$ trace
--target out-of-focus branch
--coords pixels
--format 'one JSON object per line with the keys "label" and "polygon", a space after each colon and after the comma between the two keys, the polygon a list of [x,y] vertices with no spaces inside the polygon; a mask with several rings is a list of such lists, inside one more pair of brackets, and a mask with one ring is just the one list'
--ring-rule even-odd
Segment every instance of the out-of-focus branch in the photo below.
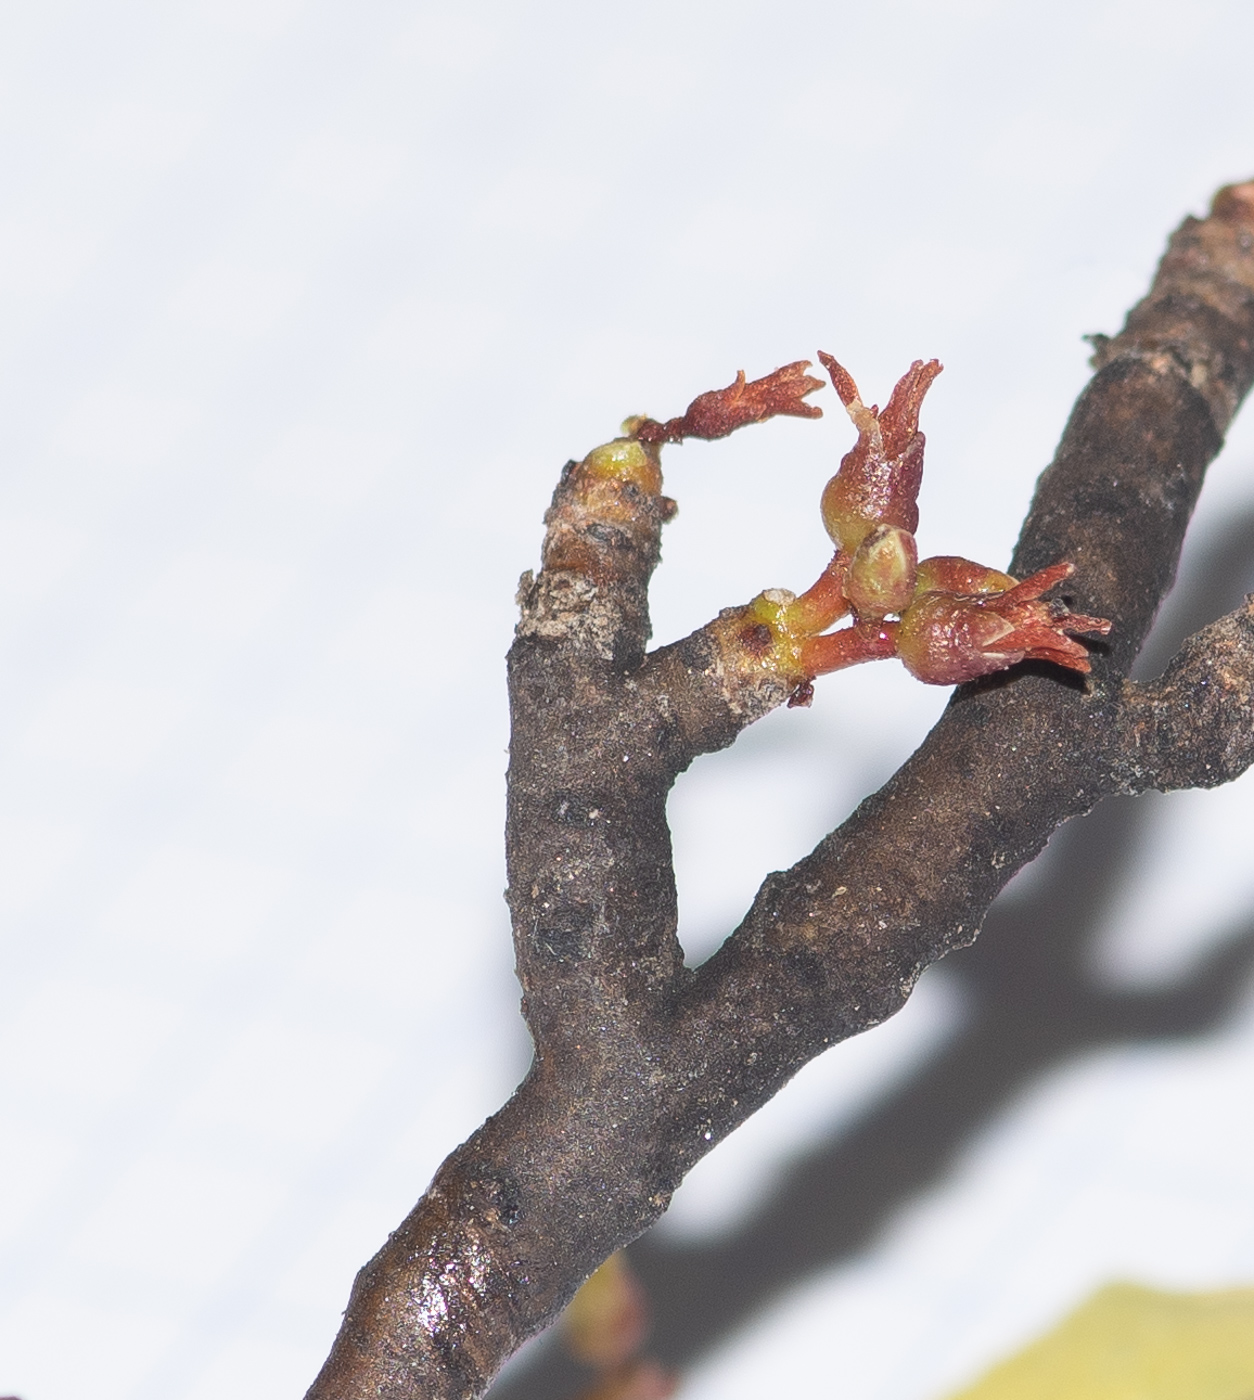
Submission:
{"label": "out-of-focus branch", "polygon": [[[863,406],[847,373],[832,374],[861,436],[829,520],[838,556],[802,598],[772,591],[648,657],[647,585],[673,504],[662,495],[659,443],[807,409],[804,364],[697,399],[681,420],[632,420],[627,436],[568,466],[549,511],[542,572],[521,585],[522,618],[509,662],[513,729],[507,826],[510,909],[535,1063],[514,1098],[444,1163],[429,1192],[358,1277],[335,1349],[309,1394],[315,1400],[448,1400],[480,1394],[506,1356],[556,1315],[595,1266],[658,1217],[685,1172],[816,1053],[896,1011],[926,964],[973,939],[992,898],[1062,822],[1115,792],[1224,782],[1249,764],[1254,625],[1248,607],[1196,634],[1157,683],[1136,686],[1125,678],[1170,581],[1204,471],[1254,374],[1254,183],[1221,191],[1207,220],[1187,220],[1121,335],[1098,345],[1098,371],[1076,405],[1054,462],[1042,477],[1009,575],[952,560],[915,562],[910,521],[893,492],[922,456],[917,409],[933,371],[921,364],[882,415]],[[665,798],[674,779],[697,755],[729,744],[744,726],[786,700],[805,702],[812,676],[850,660],[899,653],[913,607],[927,611],[921,671],[933,665],[933,641],[971,677],[1025,655],[1093,668],[1087,684],[1041,662],[966,686],[901,772],[802,862],[767,879],[744,922],[699,970],[685,968],[680,947]],[[1114,622],[1110,641],[1089,658],[1067,634]],[[1037,599],[1071,565],[1065,608]],[[829,663],[808,640],[823,633],[851,653]],[[821,630],[852,609],[854,625],[835,635]]]}

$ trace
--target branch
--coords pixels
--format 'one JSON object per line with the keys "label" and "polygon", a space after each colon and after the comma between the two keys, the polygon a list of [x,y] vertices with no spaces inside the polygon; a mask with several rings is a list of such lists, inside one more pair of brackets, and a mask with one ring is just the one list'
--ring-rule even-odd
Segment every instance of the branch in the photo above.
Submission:
{"label": "branch", "polygon": [[[548,515],[543,569],[523,580],[518,634],[509,661],[513,724],[507,817],[509,903],[535,1063],[511,1101],[443,1164],[425,1198],[357,1277],[344,1323],[310,1400],[416,1400],[480,1395],[501,1363],[525,1339],[554,1319],[578,1286],[610,1254],[664,1211],[684,1173],[804,1064],[834,1042],[875,1024],[898,1009],[928,963],[975,938],[981,919],[1005,881],[1038,853],[1060,821],[1088,810],[1105,794],[1227,780],[1250,759],[1253,625],[1248,607],[1188,641],[1161,680],[1137,687],[1125,678],[1175,570],[1179,547],[1208,462],[1254,375],[1254,183],[1222,191],[1206,221],[1188,220],[1174,237],[1147,299],[1098,348],[1098,370],[1075,408],[1052,466],[1042,476],[1009,575],[954,559],[916,563],[902,480],[920,465],[922,395],[937,369],[917,365],[883,414],[866,408],[843,370],[832,372],[860,435],[842,487],[824,495],[837,557],[802,597],[775,589],[648,656],[647,584],[672,509],[663,495],[659,444],[690,432],[704,399],[724,414],[699,429],[794,413],[813,383],[804,362],[755,384],[780,383],[789,391],[744,403],[745,383],[696,400],[684,419],[629,421],[626,436],[568,465]],[[687,969],[676,937],[677,906],[664,801],[675,777],[699,754],[728,745],[747,724],[786,700],[805,704],[813,677],[834,664],[904,652],[912,609],[947,599],[926,643],[947,665],[966,646],[962,678],[997,670],[1023,655],[1093,670],[1087,684],[1039,660],[961,688],[933,732],[897,775],[791,871],[769,876],[742,924],[699,970]],[[1067,636],[1114,623],[1109,643],[1091,656]],[[1067,602],[1077,613],[1039,598],[1068,560]],[[854,623],[840,633],[823,630],[852,610]]]}
{"label": "branch", "polygon": [[1120,717],[1122,754],[1113,767],[1121,780],[1121,791],[1136,793],[1151,788],[1163,791],[1215,787],[1239,777],[1254,761],[1254,595],[1248,595],[1243,606],[1189,637],[1159,680],[1149,684],[1126,683]]}

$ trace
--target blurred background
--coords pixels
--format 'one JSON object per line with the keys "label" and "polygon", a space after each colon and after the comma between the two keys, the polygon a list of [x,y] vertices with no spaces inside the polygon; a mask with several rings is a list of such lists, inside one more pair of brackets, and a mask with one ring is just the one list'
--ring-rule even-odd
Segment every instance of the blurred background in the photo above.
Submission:
{"label": "blurred background", "polygon": [[[1146,287],[1168,232],[1224,182],[1254,175],[1253,10],[1239,0],[882,1],[879,5],[350,3],[340,0],[48,1],[0,11],[0,1389],[28,1400],[258,1400],[302,1395],[329,1347],[355,1271],[408,1211],[443,1156],[506,1097],[527,1065],[503,901],[504,667],[518,573],[536,564],[543,511],[562,462],[611,436],[628,413],[677,414],[697,392],[829,349],[880,403],[914,357],[946,362],[928,402],[920,548],[1005,565],[1032,489],[1088,372],[1082,334],[1113,331]],[[658,1301],[658,1351],[686,1368],[689,1400],[835,1393],[853,1400],[938,1400],[1115,1277],[1186,1289],[1254,1282],[1254,861],[1254,785],[1112,805],[1063,833],[993,911],[985,940],[930,972],[898,1018],[819,1060],[695,1171],[636,1258]],[[681,778],[672,801],[685,946],[699,960],[734,926],[763,874],[801,856],[914,748],[947,699],[886,664],[822,681],[813,709],[779,712]],[[667,642],[765,586],[806,587],[828,556],[816,499],[853,434],[829,390],[822,423],[786,421],[666,452],[667,488],[681,503],[655,587],[655,638]],[[1212,477],[1155,655],[1254,587],[1254,416],[1239,420]],[[501,1388],[559,1400],[543,1342],[512,1366]]]}

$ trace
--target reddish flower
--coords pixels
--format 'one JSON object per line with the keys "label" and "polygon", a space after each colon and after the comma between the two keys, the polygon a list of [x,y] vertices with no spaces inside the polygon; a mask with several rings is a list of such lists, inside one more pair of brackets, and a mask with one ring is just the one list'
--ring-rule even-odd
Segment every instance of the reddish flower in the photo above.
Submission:
{"label": "reddish flower", "polygon": [[840,468],[824,489],[821,505],[825,528],[841,550],[851,554],[871,530],[880,525],[896,526],[913,534],[918,524],[917,496],[921,482],[925,437],[918,429],[919,412],[926,393],[943,368],[937,360],[915,361],[893,390],[888,404],[881,413],[876,405],[864,406],[852,376],[830,355],[820,350],[819,357],[858,432],[858,442],[842,460]]}
{"label": "reddish flower", "polygon": [[1026,659],[1043,659],[1082,673],[1090,670],[1087,650],[1069,634],[1109,633],[1109,620],[1069,612],[1062,603],[1042,601],[1043,594],[1074,572],[1069,563],[1054,565],[1000,591],[978,591],[981,579],[997,573],[961,559],[925,561],[918,567],[921,580],[928,578],[930,563],[949,567],[933,570],[930,576],[961,574],[963,565],[970,571],[968,586],[977,585],[971,592],[921,591],[903,614],[897,629],[896,650],[906,668],[920,681],[943,685],[956,684],[1004,669]]}
{"label": "reddish flower", "polygon": [[683,415],[663,423],[647,418],[630,419],[625,428],[638,441],[659,444],[680,441],[685,438],[718,439],[741,427],[777,416],[822,417],[822,409],[804,402],[805,396],[823,387],[822,381],[806,374],[810,361],[791,362],[759,380],[746,382],[745,372],[739,371],[731,386],[697,396]]}
{"label": "reddish flower", "polygon": [[[1074,635],[1110,631],[1108,620],[1070,613],[1061,602],[1045,602],[1042,595],[1072,573],[1071,564],[1059,563],[1023,580],[953,555],[918,561],[915,539],[925,440],[918,426],[922,402],[942,367],[937,360],[915,361],[895,387],[884,410],[864,404],[852,377],[829,353],[818,354],[859,435],[823,491],[823,522],[838,549],[818,580],[799,597],[783,589],[767,589],[742,608],[725,610],[714,625],[738,668],[752,677],[766,672],[790,686],[791,704],[808,704],[815,676],[895,654],[915,677],[930,684],[956,684],[1007,668],[1027,658],[1043,659],[1082,673],[1090,669],[1087,650]],[[612,489],[624,482],[655,494],[661,490],[659,445],[692,437],[712,439],[776,415],[819,417],[822,411],[804,401],[821,383],[806,373],[809,361],[796,361],[750,383],[742,371],[727,388],[699,395],[682,416],[662,422],[638,416],[624,424],[625,437],[596,450],[579,466],[589,492],[604,485],[601,513],[611,519],[620,507]],[[845,616],[851,625],[828,631]]]}

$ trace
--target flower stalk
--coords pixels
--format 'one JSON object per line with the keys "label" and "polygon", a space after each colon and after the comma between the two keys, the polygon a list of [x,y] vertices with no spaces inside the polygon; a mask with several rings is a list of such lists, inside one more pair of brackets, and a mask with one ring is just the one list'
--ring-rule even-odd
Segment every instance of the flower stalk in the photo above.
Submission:
{"label": "flower stalk", "polygon": [[[793,705],[810,703],[816,677],[865,662],[898,657],[912,676],[928,684],[949,685],[976,679],[1033,658],[1082,673],[1089,671],[1088,651],[1075,637],[1109,632],[1109,620],[1070,612],[1064,603],[1043,596],[1073,573],[1070,563],[1057,563],[1023,580],[955,555],[919,560],[916,541],[925,441],[918,422],[925,396],[943,367],[937,360],[916,360],[895,387],[884,409],[864,403],[854,377],[832,356],[820,350],[819,357],[859,436],[820,496],[821,517],[837,551],[813,585],[799,596],[782,589],[767,589],[742,608],[727,610],[713,626],[730,663],[747,677],[769,674],[786,686]],[[594,451],[576,470],[587,475],[589,491],[608,478],[628,478],[639,490],[661,493],[660,446],[690,437],[720,438],[740,427],[779,415],[820,417],[821,409],[804,401],[822,382],[807,374],[809,361],[796,361],[752,382],[741,371],[729,387],[698,396],[682,416],[662,422],[641,416],[624,423],[625,437]],[[849,626],[828,630],[847,617]]]}

